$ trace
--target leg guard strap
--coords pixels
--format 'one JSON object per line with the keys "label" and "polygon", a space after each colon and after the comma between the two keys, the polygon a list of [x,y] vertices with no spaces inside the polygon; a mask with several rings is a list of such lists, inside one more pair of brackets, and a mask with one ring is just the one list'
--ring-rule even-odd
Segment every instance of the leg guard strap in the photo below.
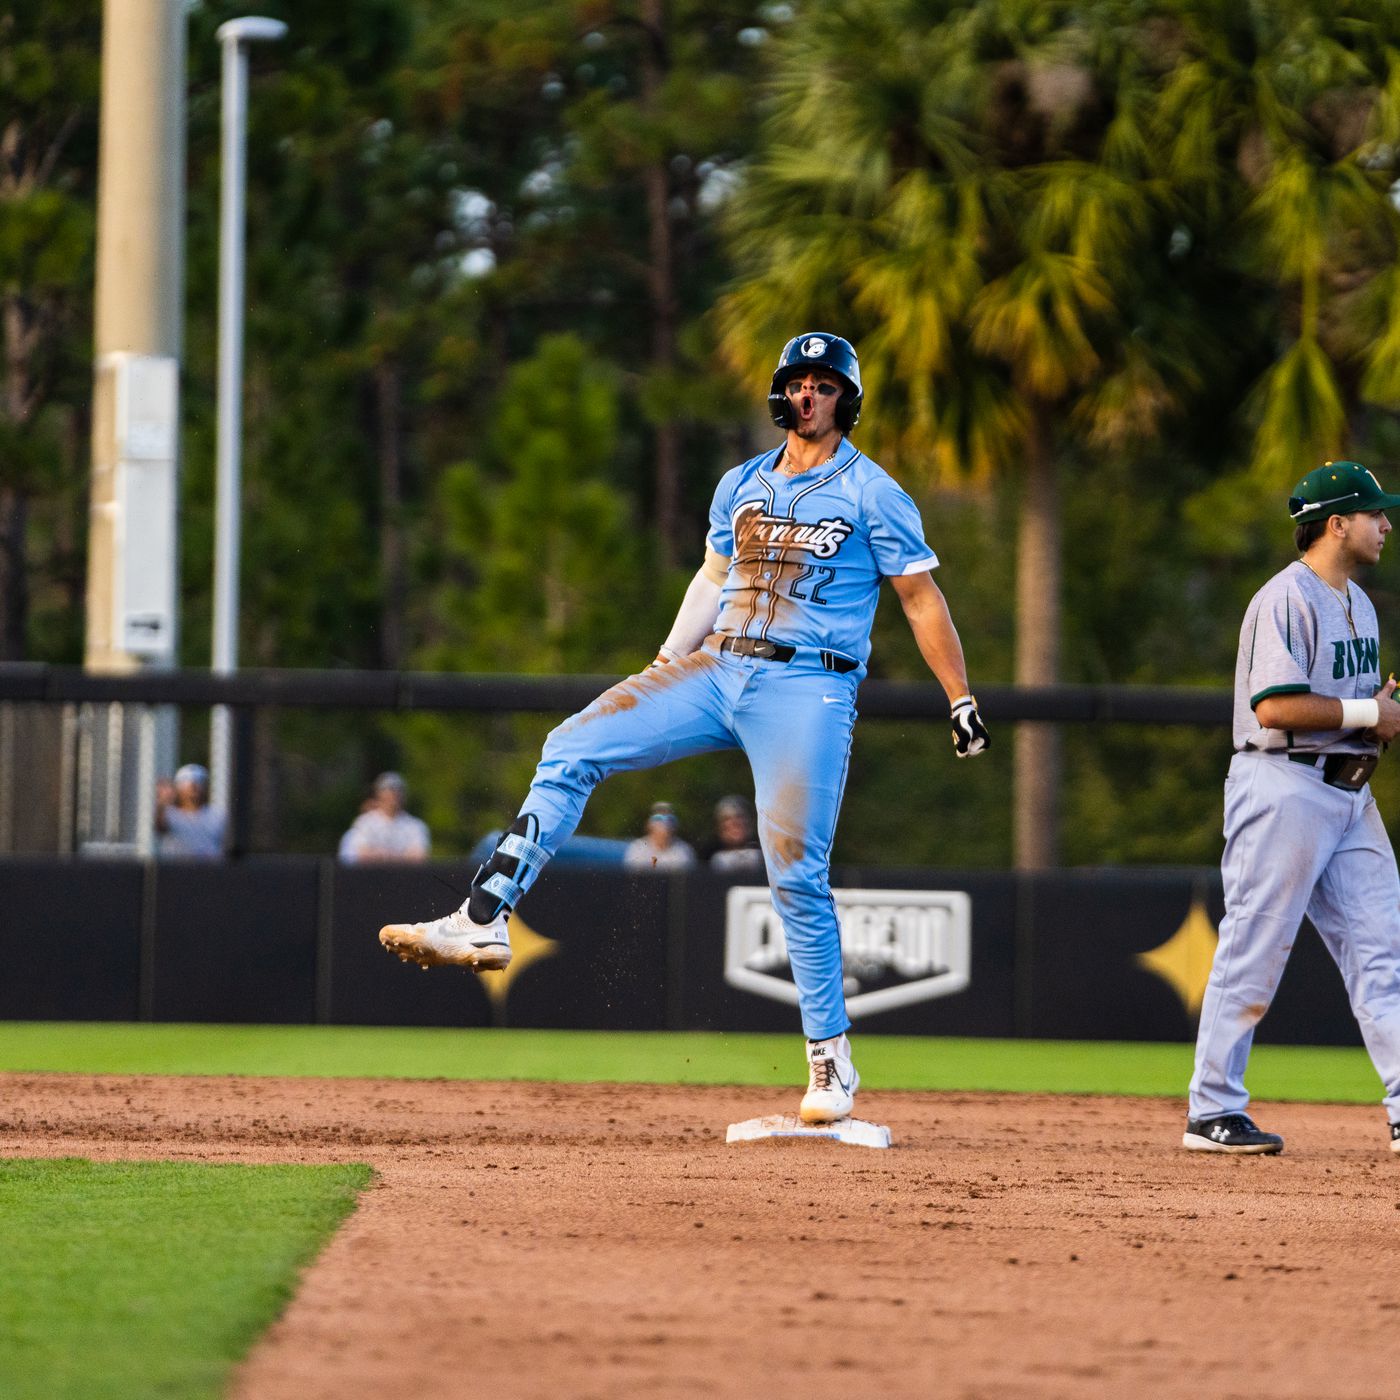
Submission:
{"label": "leg guard strap", "polygon": [[498,897],[506,906],[513,909],[525,892],[523,887],[502,873],[497,872],[481,883],[480,889]]}
{"label": "leg guard strap", "polygon": [[491,857],[477,872],[473,880],[467,907],[468,916],[477,923],[488,923],[502,912],[512,910],[532,884],[548,858],[548,852],[535,841],[539,833],[538,819],[530,815],[521,815],[498,843]]}
{"label": "leg guard strap", "polygon": [[498,845],[496,853],[515,858],[536,869],[541,868],[549,858],[548,853],[536,843],[512,831],[504,836]]}

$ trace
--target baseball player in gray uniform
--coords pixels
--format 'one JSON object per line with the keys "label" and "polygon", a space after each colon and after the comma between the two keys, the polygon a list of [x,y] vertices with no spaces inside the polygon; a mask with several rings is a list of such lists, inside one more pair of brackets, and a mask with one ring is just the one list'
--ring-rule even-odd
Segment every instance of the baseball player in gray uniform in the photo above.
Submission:
{"label": "baseball player in gray uniform", "polygon": [[1278,1153],[1283,1138],[1258,1129],[1248,1115],[1244,1075],[1254,1031],[1270,1004],[1305,913],[1338,964],[1369,1054],[1383,1082],[1392,1149],[1400,1153],[1400,883],[1394,854],[1368,783],[1381,747],[1400,732],[1395,680],[1381,685],[1377,613],[1353,577],[1378,561],[1391,526],[1384,511],[1400,504],[1363,465],[1339,460],[1305,475],[1288,502],[1300,558],[1269,580],[1252,600],[1242,624],[1234,696],[1234,754],[1225,786],[1224,916],[1200,1020],[1183,1147],[1199,1152]]}

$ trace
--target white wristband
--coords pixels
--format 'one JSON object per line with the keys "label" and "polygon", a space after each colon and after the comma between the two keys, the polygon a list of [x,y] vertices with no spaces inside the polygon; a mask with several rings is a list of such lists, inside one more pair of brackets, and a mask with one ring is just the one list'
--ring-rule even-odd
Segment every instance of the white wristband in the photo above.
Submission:
{"label": "white wristband", "polygon": [[1379,721],[1380,716],[1378,700],[1373,699],[1342,699],[1340,703],[1342,708],[1342,728],[1357,729],[1368,729],[1374,727]]}

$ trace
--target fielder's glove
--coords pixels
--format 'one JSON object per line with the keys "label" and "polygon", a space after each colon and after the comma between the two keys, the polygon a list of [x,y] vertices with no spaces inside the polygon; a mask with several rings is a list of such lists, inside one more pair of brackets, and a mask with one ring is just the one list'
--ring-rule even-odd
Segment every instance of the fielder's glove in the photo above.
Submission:
{"label": "fielder's glove", "polygon": [[960,758],[979,755],[990,746],[990,735],[978,711],[975,696],[967,695],[953,702],[951,709],[951,727],[956,756]]}

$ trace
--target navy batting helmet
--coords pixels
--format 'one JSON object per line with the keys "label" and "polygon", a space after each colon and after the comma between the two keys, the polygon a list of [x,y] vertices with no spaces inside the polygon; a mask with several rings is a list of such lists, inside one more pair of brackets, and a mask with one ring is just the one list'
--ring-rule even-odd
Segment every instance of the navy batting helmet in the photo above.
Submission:
{"label": "navy batting helmet", "polygon": [[771,382],[768,403],[773,421],[781,428],[791,428],[794,422],[792,409],[784,391],[790,380],[814,368],[825,369],[843,381],[846,387],[836,403],[836,425],[843,432],[849,432],[859,420],[863,397],[858,358],[852,345],[843,338],[822,332],[810,332],[794,337],[784,348]]}

